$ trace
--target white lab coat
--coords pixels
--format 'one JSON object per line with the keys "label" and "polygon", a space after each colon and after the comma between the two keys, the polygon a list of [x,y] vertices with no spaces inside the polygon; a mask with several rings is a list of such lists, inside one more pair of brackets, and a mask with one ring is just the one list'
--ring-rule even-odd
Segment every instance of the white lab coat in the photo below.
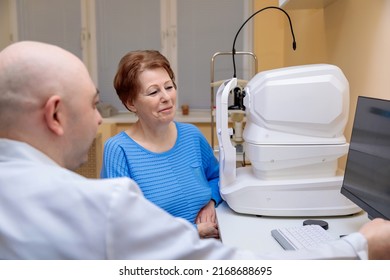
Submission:
{"label": "white lab coat", "polygon": [[360,234],[354,234],[338,242],[333,246],[324,246],[319,250],[272,254],[259,256],[252,253],[223,246],[221,242],[213,239],[200,240],[197,232],[192,225],[181,219],[173,217],[145,199],[137,185],[132,180],[125,178],[99,180],[86,178],[60,167],[44,154],[27,144],[7,139],[0,139],[0,259],[180,259],[250,259],[254,258],[273,259],[277,258],[286,259],[313,259],[320,258],[331,259],[335,258],[350,259],[367,258],[366,239]]}

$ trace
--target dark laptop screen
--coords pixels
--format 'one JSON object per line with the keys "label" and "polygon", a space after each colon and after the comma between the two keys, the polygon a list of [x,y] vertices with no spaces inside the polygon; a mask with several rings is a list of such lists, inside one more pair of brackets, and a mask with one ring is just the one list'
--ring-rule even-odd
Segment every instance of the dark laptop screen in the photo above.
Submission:
{"label": "dark laptop screen", "polygon": [[381,217],[390,220],[390,101],[379,99],[359,96],[358,100],[353,127],[345,172],[341,193],[367,212],[370,218]]}

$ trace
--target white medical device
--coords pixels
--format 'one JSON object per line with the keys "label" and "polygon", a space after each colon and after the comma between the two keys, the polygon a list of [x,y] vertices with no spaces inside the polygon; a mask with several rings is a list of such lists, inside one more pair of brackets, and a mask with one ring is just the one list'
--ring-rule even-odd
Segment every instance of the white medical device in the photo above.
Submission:
{"label": "white medical device", "polygon": [[245,153],[252,165],[236,168],[236,151],[230,139],[233,132],[228,126],[228,95],[237,84],[236,77],[226,81],[219,87],[216,98],[216,129],[219,145],[220,177],[220,188],[221,196],[233,210],[240,213],[270,216],[335,216],[352,214],[362,210],[340,194],[343,178],[343,171],[338,170],[338,159],[348,152],[348,144],[343,134],[348,117],[349,107],[349,84],[341,70],[334,65],[322,64],[307,65],[282,68],[258,73],[248,83],[245,88],[244,104],[246,108],[246,123],[243,134]]}

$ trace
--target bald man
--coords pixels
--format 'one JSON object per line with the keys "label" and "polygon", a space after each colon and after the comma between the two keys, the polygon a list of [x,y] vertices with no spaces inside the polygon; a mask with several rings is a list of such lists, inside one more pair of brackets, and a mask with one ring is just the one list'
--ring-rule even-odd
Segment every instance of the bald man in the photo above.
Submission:
{"label": "bald man", "polygon": [[95,136],[102,119],[96,108],[99,98],[98,92],[82,62],[74,55],[56,46],[35,42],[18,42],[0,51],[0,259],[241,259],[261,258],[271,259],[343,259],[390,258],[390,222],[378,219],[366,224],[359,233],[354,233],[344,238],[309,251],[304,250],[261,255],[226,247],[216,240],[200,240],[197,232],[192,225],[181,219],[172,217],[145,199],[137,185],[128,178],[97,180],[87,179],[71,171],[87,160],[88,149]]}

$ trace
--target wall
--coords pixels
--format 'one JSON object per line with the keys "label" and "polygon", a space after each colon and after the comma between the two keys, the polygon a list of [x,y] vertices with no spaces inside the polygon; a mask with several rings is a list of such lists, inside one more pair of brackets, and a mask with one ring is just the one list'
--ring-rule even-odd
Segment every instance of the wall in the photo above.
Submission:
{"label": "wall", "polygon": [[[254,51],[259,61],[258,70],[264,70],[287,66],[314,63],[323,63],[326,59],[326,45],[324,29],[324,13],[323,9],[310,9],[287,10],[293,25],[294,33],[297,44],[297,48],[294,52],[292,48],[292,35],[290,31],[289,21],[285,14],[275,9],[269,9],[260,13],[254,17]],[[254,0],[254,12],[269,6],[278,6],[280,1],[274,0]]]}
{"label": "wall", "polygon": [[[349,142],[351,133],[357,99],[359,95],[390,99],[390,33],[388,29],[390,25],[390,1],[382,0],[338,0],[321,9],[291,9],[287,11],[291,17],[297,42],[297,48],[295,52],[291,50],[290,45],[291,37],[287,21],[283,19],[284,15],[277,16],[273,15],[273,19],[267,19],[265,15],[257,17],[255,24],[254,44],[255,53],[259,56],[260,62],[259,69],[270,69],[285,66],[314,63],[328,63],[337,65],[342,69],[350,84],[350,117],[344,133]],[[255,9],[271,5],[278,5],[278,1],[255,0]],[[340,162],[341,167],[345,167],[345,157]]]}
{"label": "wall", "polygon": [[[254,38],[254,45],[253,50],[258,59],[258,71],[276,68],[284,66],[284,31],[288,26],[288,20],[284,14],[274,9],[270,9],[261,12],[252,18],[253,22]],[[253,3],[254,7],[253,11],[257,11],[268,6],[278,6],[278,0],[255,0]]]}
{"label": "wall", "polygon": [[10,42],[10,33],[9,31],[11,27],[10,28],[10,24],[9,9],[10,9],[8,1],[0,0],[0,50],[1,50],[7,46]]}
{"label": "wall", "polygon": [[349,81],[350,85],[350,119],[345,133],[347,137],[350,137],[354,113],[358,96],[368,96],[386,99],[390,99],[390,34],[389,30],[390,24],[390,1],[384,0],[339,0],[325,9],[325,27],[327,54],[329,63],[337,64],[343,70]]}

